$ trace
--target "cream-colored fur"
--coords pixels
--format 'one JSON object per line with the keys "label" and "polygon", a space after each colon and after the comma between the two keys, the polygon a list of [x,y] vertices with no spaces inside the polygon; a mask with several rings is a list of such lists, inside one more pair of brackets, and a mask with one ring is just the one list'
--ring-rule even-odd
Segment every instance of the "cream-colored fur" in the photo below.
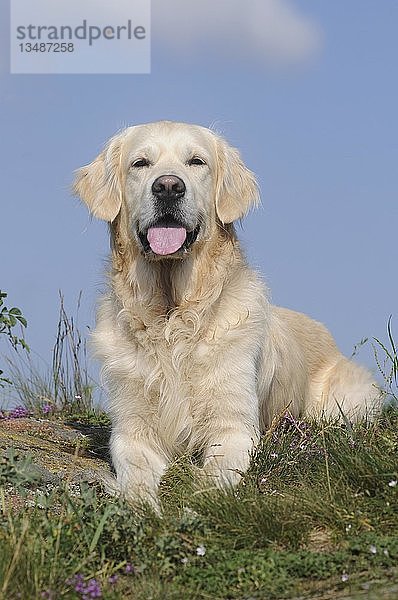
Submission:
{"label": "cream-colored fur", "polygon": [[[128,497],[155,498],[158,484],[165,470],[175,456],[186,452],[201,453],[203,472],[219,485],[236,484],[248,465],[250,452],[275,415],[288,406],[294,416],[339,417],[342,410],[351,420],[373,414],[380,404],[379,393],[369,373],[341,355],[325,327],[301,314],[269,305],[262,280],[246,263],[236,238],[233,222],[242,217],[258,198],[255,178],[242,162],[237,151],[216,134],[202,127],[172,122],[159,122],[129,128],[114,137],[103,152],[89,165],[78,170],[74,188],[95,216],[110,222],[112,261],[108,293],[100,302],[94,340],[97,354],[102,361],[112,420],[111,451],[119,488]],[[200,225],[196,240],[190,247],[173,255],[160,257],[144,250],[139,236],[156,217],[156,208],[151,188],[156,177],[174,174],[184,180],[186,187],[179,214],[188,231]],[[191,156],[199,156],[205,164],[190,164]],[[136,161],[144,158],[149,164],[136,168]]]}

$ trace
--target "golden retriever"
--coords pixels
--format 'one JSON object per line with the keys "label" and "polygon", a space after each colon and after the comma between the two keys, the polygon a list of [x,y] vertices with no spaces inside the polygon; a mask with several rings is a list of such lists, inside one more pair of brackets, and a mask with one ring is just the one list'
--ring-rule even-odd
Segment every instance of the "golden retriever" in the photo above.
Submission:
{"label": "golden retriever", "polygon": [[119,489],[126,497],[154,499],[160,479],[175,456],[188,452],[202,455],[202,472],[219,486],[235,485],[248,466],[251,450],[274,417],[287,406],[294,416],[339,417],[342,411],[350,420],[373,415],[380,405],[380,393],[368,372],[341,355],[326,327],[302,314],[270,305],[261,278],[246,264],[233,225],[259,200],[255,176],[244,165],[237,150],[229,146],[221,137],[201,126],[163,121],[130,127],[113,137],[95,161],[77,171],[74,189],[95,216],[110,223],[112,261],[108,293],[100,302],[94,339],[97,354],[102,360],[112,419],[111,451]]}

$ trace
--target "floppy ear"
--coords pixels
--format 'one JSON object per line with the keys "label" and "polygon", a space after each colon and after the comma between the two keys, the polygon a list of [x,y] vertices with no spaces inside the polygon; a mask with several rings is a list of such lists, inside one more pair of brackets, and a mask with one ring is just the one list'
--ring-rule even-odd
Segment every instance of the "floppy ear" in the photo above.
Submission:
{"label": "floppy ear", "polygon": [[254,175],[244,164],[237,150],[231,147],[223,140],[219,138],[217,151],[218,169],[216,188],[216,208],[217,214],[222,223],[227,224],[243,217],[252,206],[256,206],[259,202],[259,192],[257,183]]}
{"label": "floppy ear", "polygon": [[92,214],[101,219],[111,222],[115,219],[120,210],[121,206],[123,192],[122,171],[120,167],[121,157],[121,145],[124,134],[119,134],[111,139],[105,148],[93,162],[77,170],[73,187],[73,191],[75,195],[80,197],[87,205]]}

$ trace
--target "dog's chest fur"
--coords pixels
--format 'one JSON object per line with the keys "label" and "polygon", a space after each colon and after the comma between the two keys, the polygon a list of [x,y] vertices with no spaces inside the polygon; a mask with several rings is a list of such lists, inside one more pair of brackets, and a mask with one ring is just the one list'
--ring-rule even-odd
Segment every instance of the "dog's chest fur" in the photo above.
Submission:
{"label": "dog's chest fur", "polygon": [[110,391],[110,410],[114,420],[136,422],[128,416],[140,417],[145,426],[155,431],[157,439],[162,441],[164,451],[169,455],[186,450],[191,451],[206,444],[205,433],[209,428],[215,408],[211,403],[212,387],[221,370],[231,367],[221,359],[235,343],[249,338],[253,341],[262,334],[256,324],[260,311],[262,319],[264,314],[260,307],[251,310],[244,292],[238,295],[234,289],[224,286],[222,291],[218,290],[215,298],[208,297],[200,302],[187,302],[163,315],[151,305],[137,299],[121,309],[114,311],[117,304],[113,295],[104,298],[101,302],[94,339],[98,355],[103,360],[105,378]]}
{"label": "dog's chest fur", "polygon": [[210,375],[216,356],[226,342],[225,337],[215,330],[210,318],[204,319],[193,309],[173,311],[168,317],[151,318],[145,322],[139,315],[128,310],[120,311],[117,318],[113,312],[113,326],[109,327],[109,312],[113,310],[114,303],[108,299],[104,299],[100,308],[94,339],[98,355],[103,359],[105,379],[112,392],[110,396],[110,409],[115,419],[122,421],[130,416],[142,416],[147,426],[156,430],[156,435],[163,443],[166,454],[180,453],[185,448],[191,450],[202,444],[201,436],[205,425],[204,420],[210,417],[206,395],[206,374]]}

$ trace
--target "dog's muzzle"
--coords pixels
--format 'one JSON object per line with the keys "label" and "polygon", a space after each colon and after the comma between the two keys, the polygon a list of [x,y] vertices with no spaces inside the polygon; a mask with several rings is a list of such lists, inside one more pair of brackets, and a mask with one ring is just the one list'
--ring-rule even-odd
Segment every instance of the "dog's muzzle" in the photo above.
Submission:
{"label": "dog's muzzle", "polygon": [[186,191],[186,185],[180,177],[170,174],[160,176],[153,182],[151,189],[154,199],[157,217],[144,231],[137,231],[143,249],[146,254],[158,257],[180,257],[184,255],[197,238],[199,231],[199,225],[195,227],[189,226],[184,218],[183,201]]}

